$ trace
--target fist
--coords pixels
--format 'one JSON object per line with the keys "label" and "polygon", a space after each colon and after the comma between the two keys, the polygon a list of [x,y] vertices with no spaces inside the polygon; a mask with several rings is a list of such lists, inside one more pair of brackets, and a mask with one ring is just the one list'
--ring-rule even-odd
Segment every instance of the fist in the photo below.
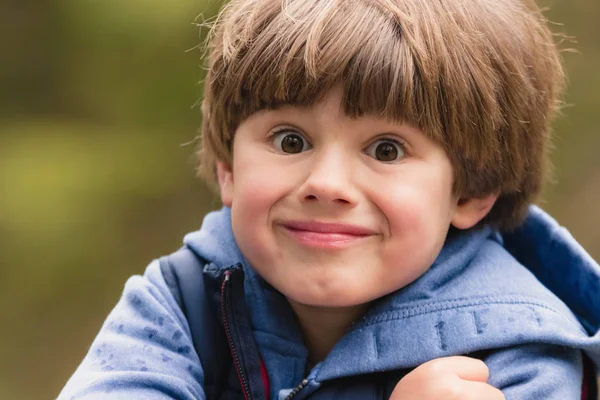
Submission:
{"label": "fist", "polygon": [[488,384],[489,371],[486,365],[480,360],[459,356],[435,359],[423,364],[416,368],[404,377],[396,386],[389,400],[437,400],[441,399],[448,400],[505,400],[504,396],[500,390]]}

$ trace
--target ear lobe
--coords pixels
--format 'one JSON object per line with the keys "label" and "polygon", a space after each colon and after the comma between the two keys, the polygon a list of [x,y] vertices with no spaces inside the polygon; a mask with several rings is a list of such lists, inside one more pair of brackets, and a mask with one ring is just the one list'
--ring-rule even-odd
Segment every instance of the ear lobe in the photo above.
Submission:
{"label": "ear lobe", "polygon": [[233,174],[232,167],[220,161],[216,162],[217,171],[217,175],[220,192],[220,196],[223,204],[228,207],[231,207],[233,200]]}
{"label": "ear lobe", "polygon": [[482,220],[490,211],[498,198],[498,194],[494,194],[479,198],[459,199],[451,223],[453,226],[459,229],[468,229],[474,226]]}

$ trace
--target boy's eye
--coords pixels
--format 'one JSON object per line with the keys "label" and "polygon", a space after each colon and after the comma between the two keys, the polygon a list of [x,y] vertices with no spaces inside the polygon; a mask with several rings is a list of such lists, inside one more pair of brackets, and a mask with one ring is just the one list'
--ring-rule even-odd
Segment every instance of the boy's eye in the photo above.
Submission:
{"label": "boy's eye", "polygon": [[303,136],[298,133],[289,130],[286,130],[275,133],[273,140],[274,146],[280,151],[284,153],[292,154],[296,154],[307,150],[311,148],[310,144],[308,142]]}
{"label": "boy's eye", "polygon": [[402,145],[396,141],[391,139],[380,139],[369,145],[365,151],[365,154],[379,161],[384,162],[392,162],[397,161],[404,156],[404,150]]}

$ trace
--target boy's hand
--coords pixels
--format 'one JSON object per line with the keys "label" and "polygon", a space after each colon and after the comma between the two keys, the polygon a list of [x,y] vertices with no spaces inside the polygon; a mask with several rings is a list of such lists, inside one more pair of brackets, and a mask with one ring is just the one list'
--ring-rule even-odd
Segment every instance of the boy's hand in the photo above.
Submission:
{"label": "boy's hand", "polygon": [[489,375],[489,371],[486,365],[480,360],[459,356],[433,359],[421,365],[402,378],[393,391],[390,400],[436,400],[440,399],[449,400],[505,400],[504,396],[500,390],[486,383]]}

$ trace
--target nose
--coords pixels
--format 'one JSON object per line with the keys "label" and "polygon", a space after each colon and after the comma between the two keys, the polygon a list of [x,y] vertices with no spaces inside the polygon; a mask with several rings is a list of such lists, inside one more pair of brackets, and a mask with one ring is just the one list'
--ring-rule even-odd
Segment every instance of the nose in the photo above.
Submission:
{"label": "nose", "polygon": [[309,167],[307,177],[301,185],[298,192],[300,197],[300,201],[304,203],[315,203],[344,205],[352,207],[357,204],[358,195],[354,180],[353,165],[342,149],[326,151],[321,154],[316,154]]}

